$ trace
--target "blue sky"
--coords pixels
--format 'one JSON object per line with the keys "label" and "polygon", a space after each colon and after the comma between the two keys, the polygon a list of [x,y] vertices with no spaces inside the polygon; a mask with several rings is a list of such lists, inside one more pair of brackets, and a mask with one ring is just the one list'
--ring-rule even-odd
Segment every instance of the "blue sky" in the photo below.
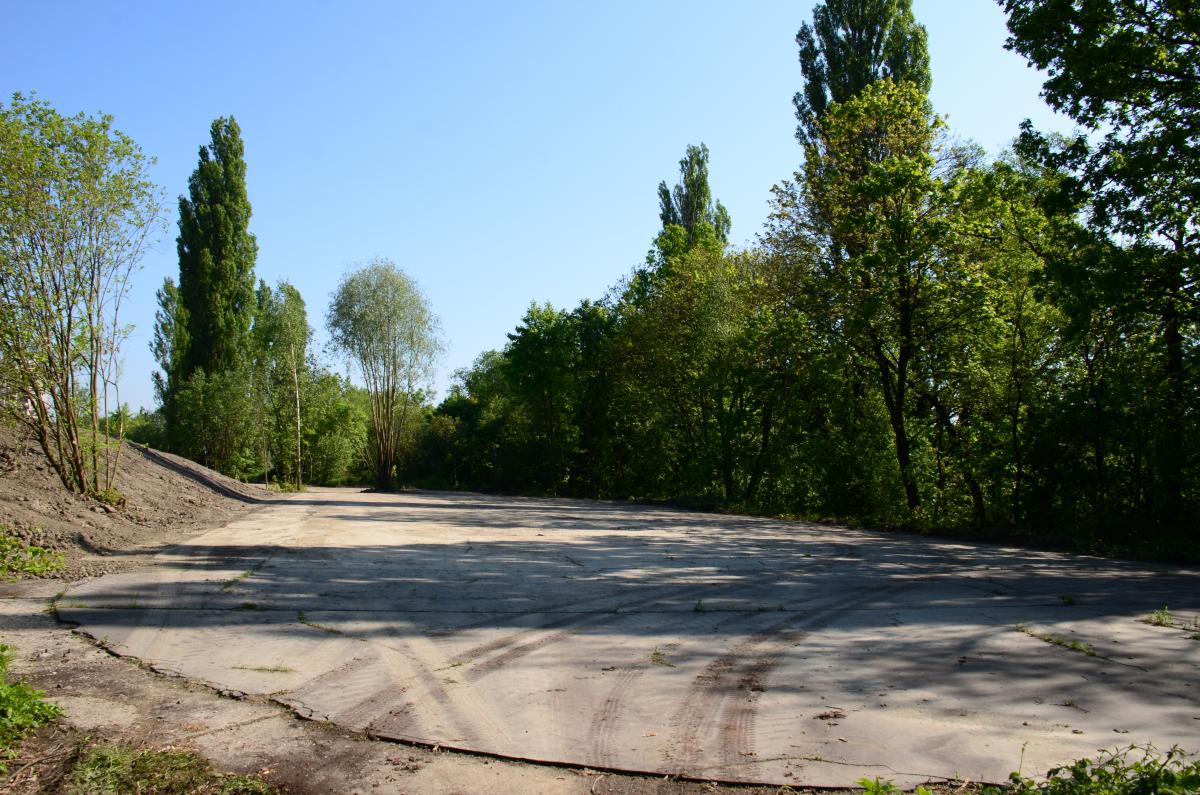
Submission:
{"label": "blue sky", "polygon": [[[135,407],[152,405],[150,340],[157,287],[175,272],[176,205],[215,117],[233,114],[243,130],[259,255],[256,274],[271,283],[287,278],[302,292],[320,345],[329,295],[346,269],[376,256],[391,258],[423,287],[442,323],[445,346],[436,387],[444,395],[452,369],[467,366],[482,350],[501,347],[531,300],[571,308],[584,298],[596,299],[642,260],[658,225],[656,183],[676,178],[678,160],[689,142],[709,145],[712,188],[732,214],[734,242],[751,243],[766,217],[770,185],[789,177],[800,162],[790,99],[801,83],[793,35],[811,15],[812,2],[510,2],[113,2],[5,0],[8,35],[0,56],[0,99],[33,91],[65,114],[106,112],[156,160],[152,175],[168,196],[167,227],[137,275],[126,320],[137,327],[126,346],[122,398]],[[997,152],[1027,116],[1044,128],[1070,129],[1039,100],[1040,76],[1004,48],[1004,16],[992,0],[914,0],[915,13],[929,31],[935,107],[958,134]]]}

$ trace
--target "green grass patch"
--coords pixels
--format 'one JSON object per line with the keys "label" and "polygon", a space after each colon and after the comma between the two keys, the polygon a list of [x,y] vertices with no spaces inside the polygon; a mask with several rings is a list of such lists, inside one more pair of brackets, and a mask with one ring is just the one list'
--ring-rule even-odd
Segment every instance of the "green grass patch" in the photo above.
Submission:
{"label": "green grass patch", "polygon": [[242,666],[233,666],[233,670],[242,670],[269,673],[285,673],[294,672],[294,669],[283,665],[277,665],[268,667],[254,666]]}
{"label": "green grass patch", "polygon": [[91,749],[76,763],[68,775],[69,791],[78,795],[105,795],[120,793],[137,793],[141,795],[184,795],[192,793],[199,795],[272,795],[279,791],[260,779],[250,776],[227,776],[216,772],[208,761],[190,751],[176,749],[154,750],[136,750],[123,746],[105,744]]}
{"label": "green grass patch", "polygon": [[61,710],[57,705],[43,701],[45,693],[34,689],[23,682],[8,682],[9,648],[0,643],[0,775],[7,773],[6,761],[14,758],[16,745],[33,730],[60,717]]}
{"label": "green grass patch", "polygon": [[673,668],[678,666],[668,660],[665,655],[659,648],[654,649],[649,658],[650,663],[656,665]]}
{"label": "green grass patch", "polygon": [[0,579],[12,580],[22,576],[43,576],[62,569],[66,565],[62,553],[48,550],[38,546],[26,544],[12,534],[12,530],[4,525],[0,525]]}

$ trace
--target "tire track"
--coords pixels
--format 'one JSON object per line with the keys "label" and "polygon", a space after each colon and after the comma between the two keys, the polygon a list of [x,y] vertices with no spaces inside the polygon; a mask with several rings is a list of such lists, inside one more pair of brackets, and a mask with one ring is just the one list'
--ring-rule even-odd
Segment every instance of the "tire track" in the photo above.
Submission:
{"label": "tire track", "polygon": [[[647,661],[639,661],[624,667],[616,677],[616,681],[592,719],[589,734],[592,739],[592,757],[600,767],[621,767],[613,748],[616,731],[624,715],[625,702],[630,692],[639,682],[643,674],[650,669],[651,664]],[[733,613],[719,618],[708,630],[716,631],[732,623],[745,621],[746,617],[743,613]],[[659,647],[666,655],[676,651],[682,643],[674,642]]]}
{"label": "tire track", "polygon": [[[718,754],[726,766],[740,766],[753,751],[753,732],[758,698],[740,698],[738,703],[730,703],[743,691],[758,693],[788,649],[797,641],[817,630],[824,629],[846,614],[867,604],[876,596],[912,587],[914,583],[906,585],[880,585],[831,603],[810,606],[801,614],[795,614],[760,631],[709,663],[693,681],[682,703],[670,720],[671,734],[665,753],[673,772],[686,773],[699,762],[702,755],[701,743],[716,727],[719,740]],[[757,651],[768,643],[770,648],[765,652]],[[736,684],[730,681],[737,672]]]}

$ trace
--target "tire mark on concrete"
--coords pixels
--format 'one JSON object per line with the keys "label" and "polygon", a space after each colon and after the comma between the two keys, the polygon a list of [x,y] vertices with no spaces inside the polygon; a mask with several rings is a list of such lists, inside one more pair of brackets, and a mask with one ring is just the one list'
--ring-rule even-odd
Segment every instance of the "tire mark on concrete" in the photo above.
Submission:
{"label": "tire mark on concrete", "polygon": [[[727,706],[739,692],[737,684],[764,687],[766,679],[790,646],[813,631],[825,628],[846,614],[860,608],[877,595],[896,592],[912,585],[888,585],[874,587],[831,603],[809,606],[801,614],[794,614],[758,632],[708,664],[691,684],[682,704],[670,720],[671,737],[665,750],[666,760],[674,772],[686,773],[698,763],[703,753],[699,743],[717,726],[719,742],[718,754],[727,765],[739,766],[745,762],[746,752],[753,753],[753,730],[757,699],[741,699],[741,705]],[[757,651],[767,643],[774,647],[764,654]],[[730,680],[736,671],[741,671],[734,685]]]}

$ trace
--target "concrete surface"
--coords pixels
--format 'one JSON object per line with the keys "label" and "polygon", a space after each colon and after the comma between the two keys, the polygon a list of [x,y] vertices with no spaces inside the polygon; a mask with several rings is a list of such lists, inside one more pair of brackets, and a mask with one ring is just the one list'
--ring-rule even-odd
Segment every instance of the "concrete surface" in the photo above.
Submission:
{"label": "concrete surface", "polygon": [[864,776],[884,776],[906,785],[943,778],[998,781],[1023,762],[1025,773],[1133,742],[1200,749],[1200,627],[1155,627],[1140,620],[1166,605],[1182,625],[1200,614],[1200,578],[1191,570],[785,522],[596,503],[429,493],[388,495],[321,489],[267,508],[168,551],[153,568],[106,577],[71,588],[58,603],[59,615],[119,653],[229,691],[268,695],[306,715],[374,735],[528,759],[736,781],[845,786]]}

